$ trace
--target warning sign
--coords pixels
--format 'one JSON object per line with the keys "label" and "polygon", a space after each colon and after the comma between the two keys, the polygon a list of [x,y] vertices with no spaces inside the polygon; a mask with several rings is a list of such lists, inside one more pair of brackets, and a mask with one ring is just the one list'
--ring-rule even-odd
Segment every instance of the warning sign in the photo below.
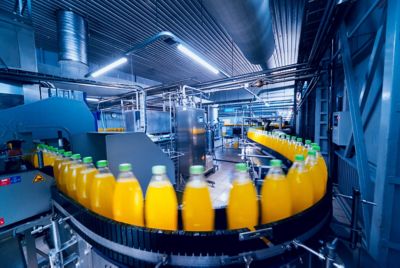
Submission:
{"label": "warning sign", "polygon": [[33,180],[33,183],[36,183],[44,181],[44,177],[42,175],[38,174],[37,174]]}

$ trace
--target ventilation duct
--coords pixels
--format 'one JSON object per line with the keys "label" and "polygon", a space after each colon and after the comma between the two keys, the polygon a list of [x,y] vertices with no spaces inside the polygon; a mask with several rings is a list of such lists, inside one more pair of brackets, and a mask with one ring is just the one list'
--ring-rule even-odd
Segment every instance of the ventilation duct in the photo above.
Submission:
{"label": "ventilation duct", "polygon": [[260,64],[265,70],[267,67],[267,62],[273,53],[275,46],[268,0],[250,0],[246,1],[240,0],[203,0],[203,4],[211,15],[215,18],[218,23],[222,25],[227,32],[232,38],[247,59],[253,64]]}
{"label": "ventilation duct", "polygon": [[58,58],[62,76],[82,77],[88,72],[87,47],[87,24],[83,17],[71,11],[61,10],[57,11],[58,47]]}

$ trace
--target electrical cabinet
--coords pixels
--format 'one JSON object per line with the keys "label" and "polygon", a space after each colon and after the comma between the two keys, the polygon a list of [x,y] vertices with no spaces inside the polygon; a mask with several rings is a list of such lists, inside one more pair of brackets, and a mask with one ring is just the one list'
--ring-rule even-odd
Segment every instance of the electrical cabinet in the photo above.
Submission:
{"label": "electrical cabinet", "polygon": [[348,111],[342,111],[340,112],[334,112],[333,115],[333,135],[332,139],[335,144],[340,146],[344,146],[348,143],[350,136],[352,132],[352,127],[351,123],[350,114]]}

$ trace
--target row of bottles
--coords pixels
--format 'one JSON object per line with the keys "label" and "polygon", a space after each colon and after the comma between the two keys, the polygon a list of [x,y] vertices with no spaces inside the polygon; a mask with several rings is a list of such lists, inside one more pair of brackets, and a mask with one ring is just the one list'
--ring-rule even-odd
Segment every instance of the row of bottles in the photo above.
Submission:
{"label": "row of bottles", "polygon": [[[145,199],[139,183],[132,172],[130,164],[122,164],[118,167],[120,172],[116,180],[108,168],[108,161],[102,160],[97,162],[97,170],[93,164],[92,157],[86,157],[81,160],[81,155],[60,150],[46,148],[49,157],[53,159],[52,163],[57,186],[60,190],[87,208],[99,214],[112,219],[134,225],[166,230],[177,230],[178,204],[174,188],[166,175],[166,166],[154,166],[152,170],[153,176],[147,189]],[[318,163],[320,158],[318,145],[309,146],[306,161],[303,154],[295,154],[295,161],[287,176],[282,172],[280,160],[272,160],[270,170],[265,179],[262,187],[260,200],[261,208],[261,223],[268,223],[288,217],[306,209],[322,198],[326,190],[326,183],[321,176],[321,167]],[[207,184],[203,176],[204,166],[192,166],[190,169],[191,177],[186,186],[183,196],[182,215],[184,230],[191,231],[210,231],[214,229],[214,212]],[[233,180],[226,211],[229,229],[251,228],[259,223],[259,203],[255,186],[250,178],[245,164],[241,163],[236,165],[236,172]]]}
{"label": "row of bottles", "polygon": [[297,137],[275,132],[268,132],[254,129],[250,129],[247,134],[248,138],[254,141],[279,153],[287,158],[293,162],[296,155],[301,154],[307,159],[309,149],[312,149],[316,151],[316,158],[318,169],[318,173],[323,179],[323,181],[327,181],[328,176],[326,163],[320,153],[320,147],[316,143],[312,143],[311,140],[306,140],[304,145],[302,138]]}

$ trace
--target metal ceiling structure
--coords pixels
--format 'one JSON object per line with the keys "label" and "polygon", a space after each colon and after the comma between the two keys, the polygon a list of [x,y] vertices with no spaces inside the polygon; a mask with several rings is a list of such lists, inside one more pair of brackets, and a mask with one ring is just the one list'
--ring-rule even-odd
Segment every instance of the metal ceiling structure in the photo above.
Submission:
{"label": "metal ceiling structure", "polygon": [[[157,33],[166,30],[172,32],[190,45],[200,54],[210,61],[217,67],[231,75],[247,73],[262,70],[259,66],[251,65],[230,38],[208,13],[203,7],[201,1],[175,1],[171,0],[159,1],[57,1],[36,0],[32,2],[32,20],[36,35],[36,47],[57,51],[57,43],[56,10],[61,9],[73,10],[87,19],[89,27],[88,54],[90,63],[102,65],[121,54],[132,46]],[[159,41],[132,57],[131,64],[126,66],[126,71],[151,79],[162,82],[170,82],[190,78],[194,81],[205,81],[224,77],[209,73],[182,54],[174,47],[162,41]],[[14,0],[0,1],[0,8],[10,12],[14,10]]]}
{"label": "metal ceiling structure", "polygon": [[[88,21],[89,29],[88,52],[89,64],[103,65],[121,54],[132,46],[161,31],[167,30],[173,33],[193,47],[197,52],[217,67],[232,76],[253,72],[262,70],[259,65],[253,65],[247,60],[228,34],[216,21],[203,6],[202,1],[151,0],[147,1],[86,1],[58,0],[54,1],[34,0],[32,4],[32,21],[36,35],[36,43],[37,47],[57,52],[57,40],[56,11],[60,9],[71,10],[83,16]],[[130,63],[125,66],[124,71],[164,83],[168,83],[183,80],[193,83],[208,81],[224,77],[222,74],[216,75],[209,73],[179,52],[176,47],[161,40],[153,44],[131,57]],[[277,67],[297,62],[297,58],[304,2],[293,0],[271,0],[271,4],[274,35],[276,41],[276,50],[271,58]],[[14,12],[15,0],[0,1],[0,8],[10,12]]]}

